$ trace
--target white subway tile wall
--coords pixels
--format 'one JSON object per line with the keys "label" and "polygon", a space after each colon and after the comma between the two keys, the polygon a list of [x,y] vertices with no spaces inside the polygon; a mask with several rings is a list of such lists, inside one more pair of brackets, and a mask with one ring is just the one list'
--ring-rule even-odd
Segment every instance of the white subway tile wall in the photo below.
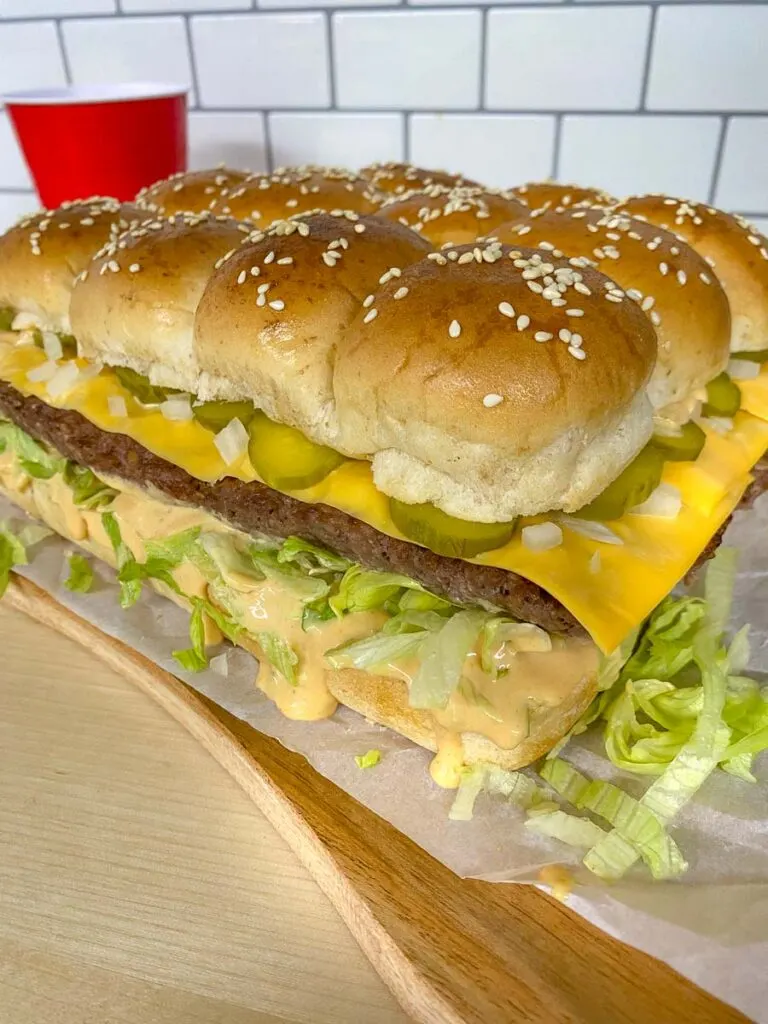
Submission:
{"label": "white subway tile wall", "polygon": [[[0,0],[0,93],[66,84],[150,80],[181,83],[190,89],[190,166],[198,168],[224,161],[262,171],[285,163],[314,162],[354,166],[388,158],[446,167],[498,187],[552,175],[621,193],[660,190],[718,203],[768,228],[768,3],[656,0],[343,0]],[[6,115],[0,112],[0,229],[35,206],[36,198]]]}

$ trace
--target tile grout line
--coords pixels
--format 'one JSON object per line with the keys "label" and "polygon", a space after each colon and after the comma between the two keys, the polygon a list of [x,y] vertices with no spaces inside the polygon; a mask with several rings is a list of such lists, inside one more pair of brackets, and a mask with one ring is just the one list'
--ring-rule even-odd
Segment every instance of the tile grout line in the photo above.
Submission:
{"label": "tile grout line", "polygon": [[61,19],[57,18],[54,23],[65,76],[66,84],[73,85],[72,78],[71,67],[64,37]]}
{"label": "tile grout line", "polygon": [[407,164],[411,164],[411,115],[407,112],[402,112],[402,129],[403,161]]}
{"label": "tile grout line", "polygon": [[270,111],[264,110],[261,111],[263,119],[264,135],[264,153],[266,160],[268,174],[274,173],[275,165],[271,128]]}
{"label": "tile grout line", "polygon": [[713,165],[712,174],[708,197],[708,202],[713,206],[719,182],[722,163],[726,141],[727,129],[729,118],[723,115],[720,129],[717,148]]}
{"label": "tile grout line", "polygon": [[332,12],[326,11],[324,14],[324,18],[326,33],[326,54],[328,65],[327,75],[328,79],[330,105],[330,109],[334,111],[338,110],[337,101],[337,89],[335,56],[334,22],[334,16]]}
{"label": "tile grout line", "polygon": [[563,118],[563,114],[558,114],[555,119],[551,171],[551,176],[555,181],[559,180]]}
{"label": "tile grout line", "polygon": [[485,99],[486,95],[487,71],[487,52],[488,30],[488,8],[486,7],[481,12],[480,52],[479,57],[478,110],[480,111],[484,110]]}
{"label": "tile grout line", "polygon": [[[646,111],[635,109],[541,109],[531,108],[477,109],[473,107],[380,107],[337,104],[332,112],[362,114],[437,114],[447,116],[472,116],[481,114],[485,117],[549,117],[561,115],[571,117],[623,117],[632,118],[649,116],[660,119],[668,117],[698,119],[717,117],[766,118],[766,111],[714,110],[682,110],[678,109]],[[328,112],[328,107],[291,106],[263,108],[256,106],[233,107],[200,105],[200,110],[208,113],[237,114],[267,109],[281,113],[312,114]]]}
{"label": "tile grout line", "polygon": [[644,57],[643,75],[638,110],[644,112],[647,108],[647,99],[650,81],[650,73],[656,36],[658,8],[654,7],[651,11],[646,49]]}
{"label": "tile grout line", "polygon": [[188,58],[190,69],[192,90],[194,94],[194,106],[196,110],[202,110],[203,106],[199,81],[195,48],[193,42],[190,16],[187,13],[183,18]]}

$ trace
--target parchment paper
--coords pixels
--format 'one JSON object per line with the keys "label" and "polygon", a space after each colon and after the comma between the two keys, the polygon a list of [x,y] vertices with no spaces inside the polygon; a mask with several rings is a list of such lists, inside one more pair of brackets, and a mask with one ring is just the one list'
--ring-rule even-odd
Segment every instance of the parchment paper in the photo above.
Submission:
{"label": "parchment paper", "polygon": [[[89,594],[72,594],[61,585],[67,574],[66,556],[74,547],[56,536],[37,545],[32,564],[17,570],[57,597],[60,602],[108,634],[121,639],[251,725],[305,756],[314,768],[384,818],[461,876],[475,876],[494,881],[535,881],[540,868],[549,863],[571,864],[580,882],[568,900],[570,906],[605,931],[665,961],[705,989],[761,1022],[768,1019],[768,757],[757,762],[758,784],[753,786],[716,771],[675,824],[673,833],[691,867],[679,883],[656,883],[638,870],[621,883],[607,887],[579,868],[579,852],[523,829],[523,814],[497,798],[480,796],[472,822],[452,822],[446,817],[454,795],[433,785],[427,770],[430,754],[397,735],[343,708],[329,720],[316,723],[293,722],[283,717],[255,686],[258,663],[244,651],[230,649],[227,678],[210,670],[197,674],[183,673],[170,651],[188,646],[187,614],[147,589],[134,609],[121,610],[113,571],[92,559],[98,582]],[[737,513],[724,542],[742,549],[741,565],[734,608],[734,625],[752,622],[753,672],[768,672],[768,494],[749,513]],[[567,758],[591,776],[615,780],[637,796],[646,783],[617,771],[600,752],[600,735],[591,732],[568,745]],[[382,750],[382,762],[373,769],[359,770],[353,756],[373,748]],[[0,517],[22,522],[25,515],[0,496]]]}

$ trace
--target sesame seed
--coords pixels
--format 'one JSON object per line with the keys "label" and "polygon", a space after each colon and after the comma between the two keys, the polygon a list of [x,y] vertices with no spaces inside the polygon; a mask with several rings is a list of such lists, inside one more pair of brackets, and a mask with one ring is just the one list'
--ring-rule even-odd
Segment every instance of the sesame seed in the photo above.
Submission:
{"label": "sesame seed", "polygon": [[377,315],[377,308],[371,308],[368,312],[363,319],[363,323],[368,323],[375,319]]}
{"label": "sesame seed", "polygon": [[260,275],[260,268],[257,266],[252,266],[250,269],[250,274],[255,277]]}
{"label": "sesame seed", "polygon": [[264,258],[263,263],[266,265],[272,263],[275,258],[275,252],[270,250]]}
{"label": "sesame seed", "polygon": [[596,247],[593,251],[594,256],[600,260],[607,258],[605,252],[602,248]]}
{"label": "sesame seed", "polygon": [[591,289],[581,281],[575,281],[573,286],[576,291],[583,295],[588,296],[592,294]]}
{"label": "sesame seed", "polygon": [[712,268],[714,269],[716,265],[716,264],[715,260],[708,256],[704,257],[706,263]]}
{"label": "sesame seed", "polygon": [[532,230],[531,226],[527,225],[523,225],[517,230],[517,234],[520,236],[524,235],[528,233]]}
{"label": "sesame seed", "polygon": [[465,265],[474,261],[474,256],[472,252],[464,252],[459,256],[457,261],[459,265]]}
{"label": "sesame seed", "polygon": [[572,347],[577,348],[581,347],[583,340],[582,336],[576,332],[571,335],[570,343]]}
{"label": "sesame seed", "polygon": [[680,252],[679,248],[676,246],[671,246],[670,249],[670,253],[673,255],[678,256]]}
{"label": "sesame seed", "polygon": [[529,326],[530,322],[530,316],[523,314],[518,317],[516,323],[518,331],[523,331]]}
{"label": "sesame seed", "polygon": [[242,285],[246,280],[248,275],[246,271],[242,270],[238,275],[237,280],[237,284]]}
{"label": "sesame seed", "polygon": [[277,260],[277,265],[290,265],[294,263],[293,257],[287,256],[289,257],[284,257]]}
{"label": "sesame seed", "polygon": [[298,222],[297,228],[299,235],[303,237],[307,237],[310,233],[309,225],[303,222]]}
{"label": "sesame seed", "polygon": [[650,314],[650,318],[652,323],[656,326],[660,325],[661,321],[661,318],[658,313],[653,309]]}
{"label": "sesame seed", "polygon": [[554,337],[551,333],[543,331],[539,331],[534,334],[534,340],[538,342],[545,342],[550,340]]}
{"label": "sesame seed", "polygon": [[107,264],[108,268],[111,272],[115,273],[119,272],[120,268],[119,264],[114,260],[109,260]]}
{"label": "sesame seed", "polygon": [[361,223],[355,223],[353,229],[356,233],[361,234],[366,230],[365,224]]}
{"label": "sesame seed", "polygon": [[640,301],[643,297],[642,293],[638,290],[634,288],[629,288],[626,292],[627,296],[635,301]]}
{"label": "sesame seed", "polygon": [[[140,271],[140,265],[137,263],[133,263],[128,268],[130,273],[136,273]],[[82,276],[82,274],[80,279],[84,279]]]}
{"label": "sesame seed", "polygon": [[484,396],[483,401],[483,405],[487,408],[491,408],[500,404],[503,400],[503,396],[493,393],[489,393]]}
{"label": "sesame seed", "polygon": [[503,301],[498,305],[498,311],[506,317],[511,318],[515,318],[515,310],[509,302]]}
{"label": "sesame seed", "polygon": [[264,293],[260,293],[257,297],[257,301],[256,302],[257,306],[262,307],[266,305],[266,296]]}
{"label": "sesame seed", "polygon": [[259,285],[257,290],[259,294],[263,294],[267,292],[271,286],[270,283],[263,283]]}
{"label": "sesame seed", "polygon": [[659,265],[659,270],[662,276],[666,276],[668,272],[669,268],[667,262],[661,262]]}
{"label": "sesame seed", "polygon": [[687,275],[683,269],[677,271],[676,276],[678,281],[681,286],[685,285],[687,280]]}
{"label": "sesame seed", "polygon": [[[397,300],[404,298],[408,293],[409,289],[405,286],[402,286],[394,293],[393,298]],[[373,299],[373,296],[370,296],[371,300]]]}
{"label": "sesame seed", "polygon": [[561,328],[558,333],[558,336],[560,340],[566,343],[570,343],[572,335],[572,333],[569,329],[565,328]]}
{"label": "sesame seed", "polygon": [[646,296],[642,301],[641,306],[642,311],[649,311],[654,305],[656,299],[652,296]]}
{"label": "sesame seed", "polygon": [[565,311],[567,316],[574,317],[580,317],[584,315],[584,311],[579,308],[570,308]]}
{"label": "sesame seed", "polygon": [[363,308],[367,308],[373,304],[374,298],[374,294],[369,294],[363,301]]}
{"label": "sesame seed", "polygon": [[614,292],[605,292],[605,298],[609,301],[617,303],[622,302],[622,296]]}
{"label": "sesame seed", "polygon": [[536,281],[532,280],[527,280],[527,285],[530,290],[536,293],[541,294],[544,290],[543,286]]}
{"label": "sesame seed", "polygon": [[331,267],[335,266],[336,261],[333,257],[333,253],[329,252],[323,252],[321,255],[322,260],[327,266]]}
{"label": "sesame seed", "polygon": [[459,322],[455,319],[450,322],[448,334],[452,338],[458,338],[461,333],[461,326]]}
{"label": "sesame seed", "polygon": [[704,272],[700,272],[699,277],[702,282],[708,285],[711,284],[711,278]]}
{"label": "sesame seed", "polygon": [[571,344],[568,348],[569,354],[575,358],[582,361],[586,358],[586,354],[583,349],[575,347]]}
{"label": "sesame seed", "polygon": [[284,301],[278,299],[270,302],[269,303],[270,308],[279,311],[283,310],[285,307]]}

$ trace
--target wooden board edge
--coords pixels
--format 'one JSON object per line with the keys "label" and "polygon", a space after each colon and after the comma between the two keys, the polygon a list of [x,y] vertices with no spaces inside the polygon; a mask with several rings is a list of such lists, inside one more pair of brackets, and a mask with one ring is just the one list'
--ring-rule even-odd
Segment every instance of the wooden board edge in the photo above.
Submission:
{"label": "wooden board edge", "polygon": [[45,590],[13,572],[4,599],[11,606],[92,651],[103,662],[147,693],[193,736],[235,780],[285,840],[331,902],[363,952],[403,1009],[421,1024],[464,1024],[463,1018],[438,993],[410,959],[406,957],[340,869],[330,850],[317,836],[271,778],[188,686],[129,646],[108,635],[61,604]]}

